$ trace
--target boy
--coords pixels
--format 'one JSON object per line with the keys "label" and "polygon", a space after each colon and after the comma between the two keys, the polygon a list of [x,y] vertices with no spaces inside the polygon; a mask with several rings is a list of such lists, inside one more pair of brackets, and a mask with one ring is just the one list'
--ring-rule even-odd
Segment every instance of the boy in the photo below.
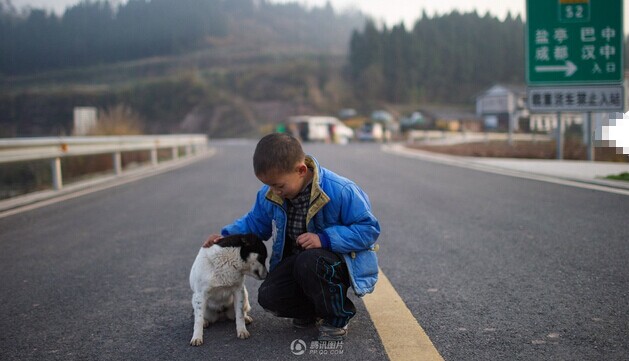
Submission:
{"label": "boy", "polygon": [[319,341],[342,341],[347,333],[347,324],[357,311],[346,292],[351,286],[359,297],[372,292],[377,279],[378,269],[374,246],[380,232],[379,223],[372,213],[368,197],[355,183],[320,166],[313,157],[305,155],[298,140],[288,134],[274,133],[261,138],[255,150],[253,160],[255,175],[264,185],[258,193],[253,207],[247,214],[221,230],[221,235],[211,235],[203,246],[208,247],[222,236],[240,233],[252,233],[263,239],[273,239],[269,274],[259,288],[258,301],[263,308],[277,316],[293,318],[294,327],[307,327],[316,323],[317,319],[322,319],[319,329]]}

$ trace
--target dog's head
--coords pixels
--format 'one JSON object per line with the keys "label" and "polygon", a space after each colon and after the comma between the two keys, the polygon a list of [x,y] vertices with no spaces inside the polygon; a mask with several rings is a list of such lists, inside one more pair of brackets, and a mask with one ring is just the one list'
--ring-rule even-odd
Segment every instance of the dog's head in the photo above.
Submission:
{"label": "dog's head", "polygon": [[239,234],[227,236],[219,240],[216,244],[222,247],[240,247],[240,256],[244,262],[243,273],[247,274],[257,279],[261,280],[265,278],[267,274],[267,270],[265,265],[267,256],[267,250],[262,240],[253,234]]}

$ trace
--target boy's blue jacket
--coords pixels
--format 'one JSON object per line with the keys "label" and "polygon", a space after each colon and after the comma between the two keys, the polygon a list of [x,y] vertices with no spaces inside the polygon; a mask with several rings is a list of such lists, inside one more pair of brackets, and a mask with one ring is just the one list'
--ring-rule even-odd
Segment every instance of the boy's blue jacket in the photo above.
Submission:
{"label": "boy's blue jacket", "polygon": [[[311,195],[311,204],[306,217],[307,231],[319,235],[323,247],[343,256],[348,268],[354,291],[359,297],[372,292],[378,277],[378,268],[375,243],[380,233],[379,223],[372,213],[368,196],[353,182],[319,166],[318,162],[312,156],[306,156],[306,165],[314,170]],[[283,199],[272,192],[266,184],[258,191],[256,200],[251,210],[245,215],[231,224],[223,228],[221,232],[223,236],[242,233],[252,233],[263,239],[273,239],[270,267],[271,272],[282,258],[284,246],[287,216]]]}

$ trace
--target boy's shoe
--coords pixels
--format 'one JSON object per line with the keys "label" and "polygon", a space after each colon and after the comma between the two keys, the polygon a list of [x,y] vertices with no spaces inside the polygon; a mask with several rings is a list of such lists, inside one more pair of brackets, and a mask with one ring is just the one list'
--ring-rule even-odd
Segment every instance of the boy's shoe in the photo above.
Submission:
{"label": "boy's shoe", "polygon": [[293,326],[296,328],[302,329],[311,327],[315,325],[317,321],[317,319],[313,317],[309,318],[303,318],[305,319],[294,318],[292,321]]}
{"label": "boy's shoe", "polygon": [[347,330],[348,326],[346,325],[341,328],[337,328],[324,323],[319,328],[318,341],[343,341],[348,332]]}

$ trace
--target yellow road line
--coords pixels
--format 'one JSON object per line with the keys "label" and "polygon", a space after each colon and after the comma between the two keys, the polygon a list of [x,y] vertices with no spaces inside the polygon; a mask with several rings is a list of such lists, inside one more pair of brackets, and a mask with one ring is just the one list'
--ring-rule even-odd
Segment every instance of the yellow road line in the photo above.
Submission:
{"label": "yellow road line", "polygon": [[426,334],[382,271],[379,269],[379,279],[373,293],[365,296],[363,300],[387,353],[390,361],[407,360],[438,361],[444,361]]}

